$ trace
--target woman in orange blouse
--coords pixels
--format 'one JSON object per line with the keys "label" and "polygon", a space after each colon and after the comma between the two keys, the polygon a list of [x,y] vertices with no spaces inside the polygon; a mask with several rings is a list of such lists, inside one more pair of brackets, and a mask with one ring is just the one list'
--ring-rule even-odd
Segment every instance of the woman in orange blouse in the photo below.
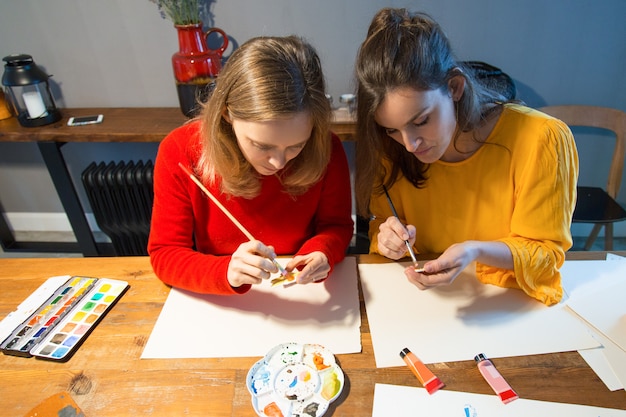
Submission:
{"label": "woman in orange blouse", "polygon": [[[358,96],[358,123],[357,164],[360,168],[356,186],[357,204],[361,215],[373,218],[370,224],[371,251],[396,260],[407,255],[406,240],[420,253],[441,253],[441,257],[426,263],[421,273],[410,267],[405,270],[408,279],[420,289],[449,284],[472,262],[476,262],[476,275],[481,282],[520,289],[550,306],[563,298],[559,270],[564,260],[564,252],[572,246],[570,225],[576,197],[578,158],[572,135],[565,123],[522,105],[507,103],[495,92],[483,89],[454,58],[448,41],[439,25],[426,15],[399,9],[382,9],[374,18],[357,57]],[[396,207],[399,219],[393,215],[383,190],[384,185]]]}

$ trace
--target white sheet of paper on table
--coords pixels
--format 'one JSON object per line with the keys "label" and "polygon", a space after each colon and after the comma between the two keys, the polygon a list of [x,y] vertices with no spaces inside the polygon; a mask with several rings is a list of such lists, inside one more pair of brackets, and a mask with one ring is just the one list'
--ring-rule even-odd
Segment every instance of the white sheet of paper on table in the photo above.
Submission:
{"label": "white sheet of paper on table", "polygon": [[408,346],[424,363],[471,360],[481,351],[491,358],[578,350],[601,346],[590,335],[584,323],[562,304],[548,307],[524,294],[521,290],[500,288],[478,282],[471,268],[466,269],[451,285],[422,291],[409,283],[403,272],[407,264],[394,262],[381,264],[358,264],[377,367],[404,366],[398,352]]}
{"label": "white sheet of paper on table", "polygon": [[507,404],[503,404],[496,395],[488,395],[442,390],[430,396],[424,388],[380,384],[376,384],[375,387],[372,417],[407,416],[449,417],[453,416],[464,417],[553,417],[557,416],[578,417],[626,417],[626,411],[614,409],[561,403],[530,400],[521,398]]}
{"label": "white sheet of paper on table", "polygon": [[[175,289],[171,290],[169,295],[142,354],[142,358],[261,357],[276,345],[287,342],[310,343],[323,345],[335,354],[361,352],[360,329],[361,323],[355,258],[350,257],[335,266],[332,274],[325,282],[305,285],[295,285],[288,288],[272,287],[269,281],[253,287],[247,294],[237,296],[200,295]],[[284,266],[289,259],[278,258]]]}
{"label": "white sheet of paper on table", "polygon": [[626,353],[604,336],[593,329],[589,328],[590,333],[604,346],[598,348],[579,350],[578,352],[587,363],[594,371],[607,387],[609,390],[614,391],[622,389],[626,386]]}
{"label": "white sheet of paper on table", "polygon": [[625,388],[615,373],[603,352],[603,347],[598,348],[579,350],[578,352],[586,363],[593,369],[596,374],[611,392]]}
{"label": "white sheet of paper on table", "polygon": [[626,385],[626,350],[615,342],[621,341],[622,345],[626,336],[626,304],[623,300],[626,289],[626,263],[622,257],[607,256],[607,261],[595,260],[591,261],[567,261],[561,269],[564,279],[564,286],[569,297],[564,303],[590,326],[589,330],[603,346],[595,349],[578,350],[581,355],[600,377],[610,390],[624,389]]}
{"label": "white sheet of paper on table", "polygon": [[604,262],[604,265],[610,265],[609,271],[603,273],[580,288],[570,296],[566,303],[573,310],[582,318],[616,344],[626,352],[626,262]]}

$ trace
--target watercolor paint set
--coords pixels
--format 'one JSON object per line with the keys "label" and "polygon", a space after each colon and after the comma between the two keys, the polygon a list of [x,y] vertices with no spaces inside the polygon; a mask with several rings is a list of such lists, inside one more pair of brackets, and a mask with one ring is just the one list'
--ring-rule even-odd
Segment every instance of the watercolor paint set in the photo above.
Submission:
{"label": "watercolor paint set", "polygon": [[78,276],[51,277],[33,293],[0,323],[0,349],[4,354],[25,357],[33,357],[57,361],[67,361],[75,352],[90,333],[127,290],[130,286],[127,282],[113,279]]}

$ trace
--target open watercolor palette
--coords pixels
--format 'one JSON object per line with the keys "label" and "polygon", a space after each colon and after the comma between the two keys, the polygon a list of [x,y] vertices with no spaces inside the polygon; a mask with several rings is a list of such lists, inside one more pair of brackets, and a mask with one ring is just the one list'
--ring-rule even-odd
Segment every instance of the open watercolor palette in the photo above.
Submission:
{"label": "open watercolor palette", "polygon": [[76,276],[51,277],[0,323],[0,348],[4,354],[25,357],[32,357],[60,361],[67,361],[105,315],[115,304],[129,287],[127,282],[113,279]]}
{"label": "open watercolor palette", "polygon": [[255,363],[248,372],[246,381],[247,387],[252,396],[252,404],[258,416],[265,417],[274,417],[281,416],[285,417],[309,415],[319,417],[324,415],[330,403],[340,395],[344,385],[344,374],[336,362],[333,354],[321,345],[313,344],[286,343],[276,346],[267,353],[264,358]]}
{"label": "open watercolor palette", "polygon": [[273,279],[271,279],[271,285],[273,286],[277,286],[282,284],[285,288],[296,284],[297,274],[299,273],[298,269],[290,272],[283,276],[281,275]]}

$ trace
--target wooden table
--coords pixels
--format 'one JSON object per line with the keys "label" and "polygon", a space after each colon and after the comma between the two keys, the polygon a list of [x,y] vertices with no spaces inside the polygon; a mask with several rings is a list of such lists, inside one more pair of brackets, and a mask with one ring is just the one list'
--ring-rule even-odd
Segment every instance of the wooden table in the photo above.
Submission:
{"label": "wooden table", "polygon": [[[160,142],[169,132],[183,124],[187,119],[177,107],[160,108],[139,108],[82,108],[60,109],[63,117],[57,122],[39,127],[22,127],[15,117],[0,121],[0,141],[9,142],[36,142],[75,235],[78,243],[66,242],[19,242],[15,240],[8,225],[0,212],[0,241],[5,251],[13,250],[51,252],[79,252],[86,256],[96,256],[109,253],[110,249],[104,244],[96,243],[66,164],[61,148],[67,143],[75,142],[104,143],[112,142],[121,143]],[[332,128],[343,141],[354,140],[355,123],[353,117],[344,112],[337,111],[334,116]],[[68,118],[74,116],[85,116],[103,114],[103,123],[72,127],[67,125]]]}
{"label": "wooden table", "polygon": [[[0,400],[3,414],[19,417],[46,398],[61,391],[68,391],[88,417],[149,415],[156,416],[255,416],[245,382],[247,371],[259,357],[204,359],[159,359],[141,360],[140,356],[170,290],[156,278],[146,257],[118,258],[24,259],[0,259],[0,318],[6,316],[48,277],[66,274],[100,276],[126,280],[132,286],[67,363],[55,363],[41,360],[0,355]],[[561,353],[509,358],[496,358],[495,364],[521,398],[592,405],[626,410],[626,396],[623,391],[610,392],[576,352]],[[419,387],[419,383],[406,367],[376,369],[371,337],[361,294],[362,336],[362,353],[336,356],[347,377],[343,393],[331,406],[326,416],[371,416],[375,382]],[[495,395],[477,371],[473,360],[428,365],[450,390]],[[365,262],[380,262],[381,258],[368,255],[361,258]],[[584,253],[583,258],[599,258],[602,254]]]}

